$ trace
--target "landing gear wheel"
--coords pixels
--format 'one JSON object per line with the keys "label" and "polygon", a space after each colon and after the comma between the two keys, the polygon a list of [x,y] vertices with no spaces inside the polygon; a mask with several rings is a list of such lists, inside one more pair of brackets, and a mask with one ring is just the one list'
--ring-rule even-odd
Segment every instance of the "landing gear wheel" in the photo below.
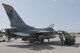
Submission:
{"label": "landing gear wheel", "polygon": [[40,39],[40,43],[44,43],[44,39]]}
{"label": "landing gear wheel", "polygon": [[34,43],[34,40],[31,40],[28,42],[33,43]]}
{"label": "landing gear wheel", "polygon": [[28,41],[31,43],[33,43],[33,41]]}

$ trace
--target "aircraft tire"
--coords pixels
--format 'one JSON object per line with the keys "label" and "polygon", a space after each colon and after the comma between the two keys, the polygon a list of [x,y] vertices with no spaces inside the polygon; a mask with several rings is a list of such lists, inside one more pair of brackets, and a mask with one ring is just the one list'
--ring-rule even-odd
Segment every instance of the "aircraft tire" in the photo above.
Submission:
{"label": "aircraft tire", "polygon": [[40,43],[44,43],[44,39],[40,39]]}

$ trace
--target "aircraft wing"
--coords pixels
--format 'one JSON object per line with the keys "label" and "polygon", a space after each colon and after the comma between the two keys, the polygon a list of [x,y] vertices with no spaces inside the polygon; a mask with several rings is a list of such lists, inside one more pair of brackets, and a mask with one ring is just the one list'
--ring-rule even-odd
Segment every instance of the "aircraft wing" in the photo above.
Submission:
{"label": "aircraft wing", "polygon": [[30,36],[30,34],[20,32],[17,32],[13,33],[13,34],[21,36]]}

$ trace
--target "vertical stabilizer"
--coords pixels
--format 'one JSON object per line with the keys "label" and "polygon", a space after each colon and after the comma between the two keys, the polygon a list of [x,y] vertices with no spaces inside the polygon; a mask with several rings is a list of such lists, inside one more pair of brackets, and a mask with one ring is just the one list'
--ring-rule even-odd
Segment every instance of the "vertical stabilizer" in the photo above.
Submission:
{"label": "vertical stabilizer", "polygon": [[10,23],[11,27],[15,27],[19,28],[24,27],[28,27],[29,28],[31,26],[26,25],[24,22],[17,13],[12,6],[6,4],[2,4],[4,7],[7,14],[10,21]]}

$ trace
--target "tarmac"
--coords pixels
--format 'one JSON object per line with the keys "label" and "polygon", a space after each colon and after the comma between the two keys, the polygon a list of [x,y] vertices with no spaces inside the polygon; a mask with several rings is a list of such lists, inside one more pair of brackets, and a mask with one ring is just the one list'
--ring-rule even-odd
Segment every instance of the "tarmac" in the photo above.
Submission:
{"label": "tarmac", "polygon": [[32,44],[27,41],[25,42],[20,39],[15,40],[13,39],[12,38],[11,42],[0,42],[0,53],[80,53],[80,37],[76,37],[76,43],[74,45],[70,46],[62,46],[60,41],[59,37],[57,37],[49,40],[51,41],[49,43],[46,39],[45,41],[46,42],[42,44],[38,42]]}

